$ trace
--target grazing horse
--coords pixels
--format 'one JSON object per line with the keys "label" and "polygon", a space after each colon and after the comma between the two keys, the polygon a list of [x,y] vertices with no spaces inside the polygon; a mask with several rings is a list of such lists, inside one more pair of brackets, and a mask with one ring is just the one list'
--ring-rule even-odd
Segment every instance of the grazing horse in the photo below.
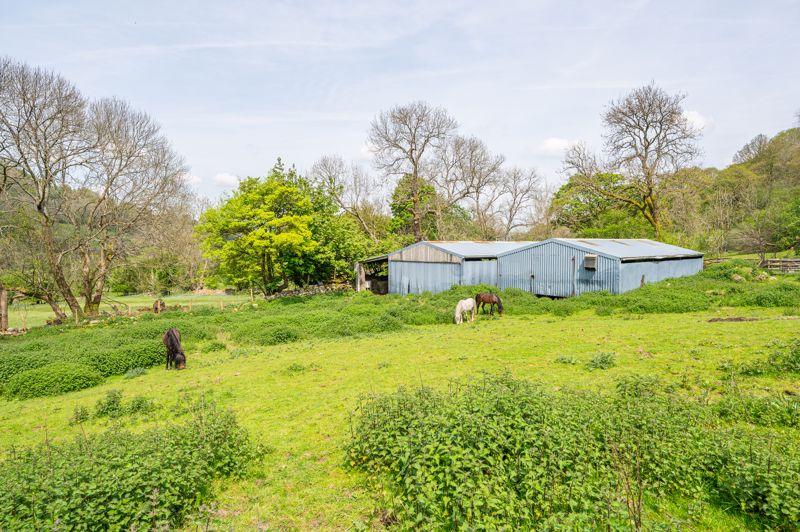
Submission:
{"label": "grazing horse", "polygon": [[158,314],[165,311],[166,307],[165,302],[161,299],[157,299],[153,304],[153,313]]}
{"label": "grazing horse", "polygon": [[476,305],[474,300],[470,298],[459,301],[455,309],[455,323],[460,324],[463,322],[464,314],[468,312],[470,317],[469,320],[470,322],[474,321],[475,317],[476,309]]}
{"label": "grazing horse", "polygon": [[497,305],[498,313],[502,316],[504,308],[501,299],[497,295],[490,293],[478,293],[475,297],[475,301],[479,310],[483,310],[485,313],[485,305],[488,304],[490,305],[490,314],[494,315],[493,314],[494,310],[494,306]]}
{"label": "grazing horse", "polygon": [[167,362],[166,369],[173,367],[178,370],[185,369],[186,363],[186,359],[180,341],[180,334],[178,330],[174,328],[170,328],[163,336],[163,342],[167,351]]}

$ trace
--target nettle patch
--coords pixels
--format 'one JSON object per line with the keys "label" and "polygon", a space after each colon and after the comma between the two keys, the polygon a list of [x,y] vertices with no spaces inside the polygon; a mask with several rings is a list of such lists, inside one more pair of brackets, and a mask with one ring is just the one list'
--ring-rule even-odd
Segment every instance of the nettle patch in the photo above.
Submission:
{"label": "nettle patch", "polygon": [[[36,447],[15,450],[0,463],[0,530],[76,529],[97,530],[138,530],[169,529],[180,526],[189,515],[214,496],[214,479],[245,474],[250,463],[261,453],[230,413],[200,400],[189,408],[190,419],[184,423],[157,428],[135,433],[116,427],[98,435],[77,437],[73,442],[54,444],[47,441]],[[145,401],[134,398],[125,405],[118,394],[108,394],[96,407],[95,415],[114,417],[124,411],[140,411]],[[85,407],[73,415],[73,423],[84,423],[90,416]]]}
{"label": "nettle patch", "polygon": [[785,435],[727,428],[711,408],[663,394],[654,379],[644,378],[621,380],[619,396],[610,398],[588,393],[552,393],[526,382],[499,375],[469,382],[444,393],[424,388],[367,398],[358,405],[346,451],[347,466],[377,475],[391,493],[385,503],[404,528],[621,528],[668,525],[649,521],[648,505],[658,504],[665,497],[717,505],[724,511],[744,511],[768,527],[793,529],[800,519],[800,446],[796,438]]}

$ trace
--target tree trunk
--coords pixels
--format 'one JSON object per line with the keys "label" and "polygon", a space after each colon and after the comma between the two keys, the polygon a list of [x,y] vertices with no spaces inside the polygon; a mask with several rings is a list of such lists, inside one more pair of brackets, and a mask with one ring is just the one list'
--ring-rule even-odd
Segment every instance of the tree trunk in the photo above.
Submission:
{"label": "tree trunk", "polygon": [[52,233],[52,229],[49,225],[45,225],[43,229],[43,242],[49,266],[54,279],[58,288],[65,300],[72,313],[76,323],[83,317],[83,312],[77,299],[74,295],[65,276],[60,263],[56,255],[54,240]]}
{"label": "tree trunk", "polygon": [[0,286],[0,332],[6,332],[8,329],[9,318],[8,313],[8,292],[5,286]]}
{"label": "tree trunk", "polygon": [[49,294],[43,294],[42,299],[51,307],[58,321],[66,321],[67,316],[60,307],[57,301]]}
{"label": "tree trunk", "polygon": [[100,263],[98,267],[96,278],[93,284],[93,289],[85,300],[85,311],[87,315],[94,316],[98,315],[103,293],[109,270],[109,259],[107,254],[103,248],[100,252]]}

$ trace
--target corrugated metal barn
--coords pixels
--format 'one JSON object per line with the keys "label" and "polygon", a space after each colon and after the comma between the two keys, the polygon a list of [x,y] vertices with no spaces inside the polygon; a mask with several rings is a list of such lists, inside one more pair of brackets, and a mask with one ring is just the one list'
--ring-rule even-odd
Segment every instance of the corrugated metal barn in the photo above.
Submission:
{"label": "corrugated metal barn", "polygon": [[396,294],[416,294],[428,291],[433,292],[440,292],[448,289],[455,285],[498,284],[498,256],[533,244],[533,242],[430,241],[423,241],[408,246],[388,255],[389,293]]}
{"label": "corrugated metal barn", "polygon": [[644,285],[665,279],[693,275],[703,269],[703,255],[695,251],[646,239],[569,239],[553,238],[504,253],[498,257],[498,286],[502,288],[514,287],[540,295],[556,297],[569,297],[587,292],[604,290],[616,294],[626,292]]}

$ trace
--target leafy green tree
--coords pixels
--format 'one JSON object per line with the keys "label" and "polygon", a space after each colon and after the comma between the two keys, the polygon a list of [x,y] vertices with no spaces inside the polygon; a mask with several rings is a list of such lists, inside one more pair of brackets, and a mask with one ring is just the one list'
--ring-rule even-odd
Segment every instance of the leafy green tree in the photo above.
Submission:
{"label": "leafy green tree", "polygon": [[291,277],[297,274],[297,261],[313,253],[318,245],[311,232],[313,208],[311,198],[298,184],[299,179],[294,171],[285,172],[279,162],[265,179],[249,178],[242,180],[233,195],[219,207],[207,210],[202,216],[196,230],[202,241],[203,248],[206,254],[218,262],[220,275],[238,287],[255,287],[266,296],[276,293],[288,287]]}

